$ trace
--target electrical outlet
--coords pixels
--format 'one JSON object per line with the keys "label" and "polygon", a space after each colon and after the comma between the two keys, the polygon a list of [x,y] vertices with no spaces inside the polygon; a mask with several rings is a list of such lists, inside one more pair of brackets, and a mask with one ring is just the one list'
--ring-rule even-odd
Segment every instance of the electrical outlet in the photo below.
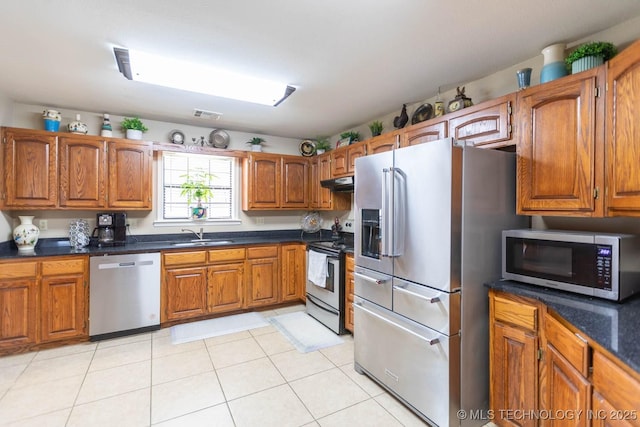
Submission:
{"label": "electrical outlet", "polygon": [[264,225],[265,221],[264,217],[256,217],[256,224],[259,225]]}
{"label": "electrical outlet", "polygon": [[129,218],[127,222],[127,225],[131,228],[136,228],[137,226],[137,219]]}
{"label": "electrical outlet", "polygon": [[342,231],[353,233],[354,232],[355,224],[355,220],[353,219],[347,219],[344,223],[342,229]]}
{"label": "electrical outlet", "polygon": [[48,230],[48,220],[41,219],[38,224],[38,228],[42,231]]}

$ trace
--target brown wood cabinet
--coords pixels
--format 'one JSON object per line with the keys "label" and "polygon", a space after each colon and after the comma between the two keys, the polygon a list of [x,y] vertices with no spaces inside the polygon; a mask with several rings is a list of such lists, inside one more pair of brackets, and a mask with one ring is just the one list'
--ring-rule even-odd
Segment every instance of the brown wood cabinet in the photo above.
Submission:
{"label": "brown wood cabinet", "polygon": [[265,246],[261,247],[251,247],[247,248],[247,270],[246,293],[246,308],[252,308],[277,303],[279,296],[279,273],[278,250],[278,246]]}
{"label": "brown wood cabinet", "polygon": [[152,208],[152,159],[153,147],[151,142],[122,140],[108,142],[109,157],[108,176],[108,207],[118,209],[141,209],[146,210]]}
{"label": "brown wood cabinet", "polygon": [[310,161],[310,208],[317,210],[349,210],[351,207],[351,194],[345,193],[334,193],[329,189],[321,186],[320,181],[327,180],[332,178],[331,171],[331,153],[325,153],[318,156],[314,156]]}
{"label": "brown wood cabinet", "polygon": [[353,333],[354,331],[354,310],[353,306],[354,298],[354,284],[355,286],[354,275],[355,267],[353,254],[346,254],[345,261],[345,329],[346,329]]}
{"label": "brown wood cabinet", "polygon": [[[5,209],[105,209],[150,210],[152,206],[152,143],[84,135],[74,135],[26,129],[3,128],[3,145],[4,185],[0,192],[0,201]],[[24,168],[27,164],[32,167]]]}
{"label": "brown wood cabinet", "polygon": [[27,262],[9,262],[0,264],[0,350],[24,347],[37,342],[37,292],[38,288],[37,277],[37,261]]}
{"label": "brown wood cabinet", "polygon": [[40,289],[40,335],[41,341],[54,341],[87,336],[88,319],[87,294],[88,281],[86,272],[88,271],[88,257],[82,257],[58,257],[49,259],[41,263],[42,275]]}
{"label": "brown wood cabinet", "polygon": [[518,95],[518,105],[517,120],[519,124],[519,135],[517,169],[517,213],[524,214],[602,216],[603,206],[601,192],[603,188],[603,143],[604,97],[596,95],[604,86],[604,67],[593,69],[521,91]]}
{"label": "brown wood cabinet", "polygon": [[443,117],[439,117],[434,119],[429,120],[412,125],[404,130],[401,140],[401,148],[428,142],[448,137],[447,119]]}
{"label": "brown wood cabinet", "polygon": [[594,416],[593,426],[608,426],[625,427],[629,426],[640,427],[640,375],[636,372],[630,372],[629,368],[600,351],[594,351],[593,358],[593,370],[592,379],[594,391],[592,396]]}
{"label": "brown wood cabinet", "polygon": [[495,423],[501,426],[537,426],[536,420],[529,418],[516,419],[508,417],[499,417],[511,410],[529,411],[538,409],[538,380],[539,376],[538,359],[538,325],[539,307],[523,299],[516,297],[507,297],[490,291],[490,408],[496,415]]}
{"label": "brown wood cabinet", "polygon": [[359,157],[367,155],[367,146],[365,141],[354,143],[348,146],[339,148],[335,150],[331,151],[331,176],[333,177],[352,176],[355,172],[355,160]]}
{"label": "brown wood cabinet", "polygon": [[206,251],[201,250],[197,251],[162,253],[163,272],[162,276],[161,309],[161,322],[185,319],[204,315],[208,313],[207,298],[207,282]]}
{"label": "brown wood cabinet", "polygon": [[370,155],[393,150],[400,147],[400,131],[394,131],[392,132],[374,137],[366,141],[366,154]]}
{"label": "brown wood cabinet", "polygon": [[466,145],[481,146],[487,148],[499,148],[516,144],[512,139],[512,125],[511,120],[513,107],[516,101],[516,94],[509,94],[456,112],[447,117],[448,121],[448,135],[460,142],[464,141]]}
{"label": "brown wood cabinet", "polygon": [[41,131],[5,128],[2,140],[3,146],[4,187],[1,196],[4,208],[55,208],[58,203],[58,157],[57,140],[55,134]]}
{"label": "brown wood cabinet", "polygon": [[305,301],[306,285],[306,245],[302,243],[293,243],[289,244],[284,244],[280,246],[280,260],[281,270],[280,274],[282,286],[281,287],[281,296],[280,301],[284,302],[300,300]]}
{"label": "brown wood cabinet", "polygon": [[208,268],[208,276],[207,280],[208,290],[207,300],[208,304],[208,312],[213,313],[237,310],[242,308],[244,303],[245,262],[246,252],[245,248],[233,248],[231,249],[217,249],[208,251],[208,260],[211,265]]}
{"label": "brown wood cabinet", "polygon": [[306,209],[309,205],[309,166],[307,158],[265,153],[251,153],[243,161],[243,191],[242,210],[297,209]]}
{"label": "brown wood cabinet", "polygon": [[606,157],[606,216],[640,216],[640,171],[638,167],[640,160],[640,151],[638,145],[640,138],[640,115],[638,108],[640,104],[640,93],[637,89],[640,85],[640,42],[639,40],[606,63],[607,84],[606,99]]}
{"label": "brown wood cabinet", "polygon": [[59,142],[60,188],[60,207],[104,208],[106,203],[106,169],[107,149],[105,140],[96,140],[95,138],[77,135],[60,136]]}

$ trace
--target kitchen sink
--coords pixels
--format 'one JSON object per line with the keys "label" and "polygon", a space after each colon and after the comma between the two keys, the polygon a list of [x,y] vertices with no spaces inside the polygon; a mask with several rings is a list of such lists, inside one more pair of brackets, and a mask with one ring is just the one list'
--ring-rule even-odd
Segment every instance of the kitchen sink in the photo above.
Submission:
{"label": "kitchen sink", "polygon": [[195,240],[187,242],[175,242],[171,243],[171,246],[178,247],[188,247],[205,246],[209,246],[224,245],[233,243],[233,240],[222,240],[206,239],[201,240]]}

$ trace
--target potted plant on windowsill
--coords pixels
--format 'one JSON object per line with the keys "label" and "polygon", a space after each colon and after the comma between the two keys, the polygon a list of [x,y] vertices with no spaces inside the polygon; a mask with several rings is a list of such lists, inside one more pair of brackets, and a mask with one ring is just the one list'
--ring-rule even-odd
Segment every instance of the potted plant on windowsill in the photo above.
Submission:
{"label": "potted plant on windowsill", "polygon": [[262,151],[262,145],[265,141],[263,138],[259,137],[255,137],[250,140],[246,143],[251,145],[251,151],[260,152]]}
{"label": "potted plant on windowsill", "polygon": [[[211,182],[215,176],[202,170],[195,170],[181,176],[186,179],[181,185],[181,196],[186,196],[190,212],[190,218],[198,220],[207,219],[207,208],[203,206],[202,202],[206,203],[213,198],[213,192],[211,186]],[[195,207],[190,205],[194,199],[198,202]]]}
{"label": "potted plant on windowsill", "polygon": [[331,149],[331,145],[328,138],[326,137],[318,137],[316,140],[315,147],[317,156],[318,155],[323,154]]}
{"label": "potted plant on windowsill", "polygon": [[138,117],[128,118],[125,117],[121,124],[122,127],[125,131],[127,139],[140,140],[142,139],[142,134],[148,131],[148,129],[141,121]]}
{"label": "potted plant on windowsill", "polygon": [[579,46],[570,53],[565,60],[567,66],[571,68],[572,74],[587,70],[601,65],[606,61],[610,59],[617,54],[617,49],[612,43],[606,42],[589,42]]}

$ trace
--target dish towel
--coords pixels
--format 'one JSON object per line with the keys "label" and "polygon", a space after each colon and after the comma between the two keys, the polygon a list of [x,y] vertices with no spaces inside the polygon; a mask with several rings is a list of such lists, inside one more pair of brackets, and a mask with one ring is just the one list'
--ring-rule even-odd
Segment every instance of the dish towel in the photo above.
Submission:
{"label": "dish towel", "polygon": [[326,287],[326,278],[328,273],[327,264],[327,255],[313,251],[314,250],[309,250],[308,263],[307,274],[307,278],[315,285],[324,288]]}

